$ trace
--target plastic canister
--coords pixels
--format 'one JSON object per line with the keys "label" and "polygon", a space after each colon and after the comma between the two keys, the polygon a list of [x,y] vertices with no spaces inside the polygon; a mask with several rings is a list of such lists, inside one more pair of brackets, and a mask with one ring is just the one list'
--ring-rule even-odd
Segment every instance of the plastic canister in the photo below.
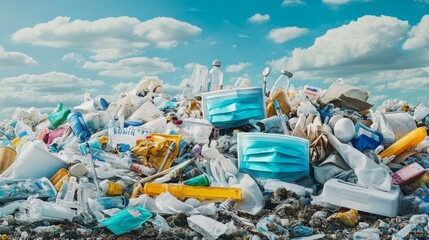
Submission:
{"label": "plastic canister", "polygon": [[378,155],[382,158],[390,157],[393,156],[397,156],[405,151],[410,148],[417,146],[427,135],[427,129],[423,127],[419,127],[402,137],[382,152]]}
{"label": "plastic canister", "polygon": [[100,186],[101,190],[109,196],[117,196],[121,195],[123,191],[123,187],[122,185],[111,181],[105,180],[101,182],[100,181]]}
{"label": "plastic canister", "polygon": [[73,112],[68,115],[67,120],[72,129],[73,133],[78,139],[80,142],[84,142],[88,141],[91,135],[87,125],[84,120],[81,113],[79,112]]}
{"label": "plastic canister", "polygon": [[70,176],[70,175],[67,169],[61,168],[57,173],[50,178],[50,182],[54,185],[57,191],[58,191],[61,189],[64,180],[69,180]]}
{"label": "plastic canister", "polygon": [[7,169],[13,162],[14,161],[17,154],[15,149],[5,146],[1,146],[0,149],[0,173],[1,173]]}

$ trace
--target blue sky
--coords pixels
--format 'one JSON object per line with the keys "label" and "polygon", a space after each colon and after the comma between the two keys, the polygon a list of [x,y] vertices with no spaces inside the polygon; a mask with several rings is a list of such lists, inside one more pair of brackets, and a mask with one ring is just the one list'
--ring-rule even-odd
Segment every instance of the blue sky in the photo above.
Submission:
{"label": "blue sky", "polygon": [[311,85],[326,88],[336,79],[341,78],[347,83],[365,88],[371,92],[371,102],[377,104],[388,98],[399,98],[415,104],[421,102],[428,104],[429,78],[429,0],[290,0],[178,1],[113,1],[109,0],[79,1],[0,1],[0,110],[1,118],[9,117],[15,107],[37,107],[47,110],[61,101],[70,106],[78,104],[85,91],[113,98],[121,92],[127,91],[145,75],[157,75],[166,85],[166,91],[172,94],[181,90],[185,79],[190,78],[194,63],[210,66],[213,59],[221,59],[225,85],[232,84],[241,75],[251,79],[253,85],[261,85],[261,71],[266,66],[272,67],[269,84],[273,83],[278,76],[281,68],[285,68],[295,74],[291,82],[296,86]]}

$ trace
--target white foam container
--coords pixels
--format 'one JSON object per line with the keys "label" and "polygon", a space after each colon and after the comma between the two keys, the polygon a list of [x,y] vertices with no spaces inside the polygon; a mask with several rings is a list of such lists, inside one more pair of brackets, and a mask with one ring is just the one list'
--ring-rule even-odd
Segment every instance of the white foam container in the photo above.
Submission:
{"label": "white foam container", "polygon": [[398,213],[400,204],[400,190],[399,186],[393,185],[391,191],[387,192],[371,188],[367,188],[353,184],[344,182],[337,179],[330,179],[325,184],[323,190],[323,197],[324,201],[330,204],[348,208],[379,215],[390,217],[396,217]]}

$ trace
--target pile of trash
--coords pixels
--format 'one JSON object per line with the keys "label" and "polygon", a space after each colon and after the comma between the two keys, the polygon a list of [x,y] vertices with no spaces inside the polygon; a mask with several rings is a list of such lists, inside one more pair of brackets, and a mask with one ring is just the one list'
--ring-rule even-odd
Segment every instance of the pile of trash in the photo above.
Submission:
{"label": "pile of trash", "polygon": [[114,239],[118,236],[139,239],[300,239],[421,239],[429,234],[429,139],[426,134],[429,123],[429,108],[422,104],[412,105],[400,100],[387,100],[374,111],[366,90],[337,81],[325,90],[311,86],[296,88],[288,85],[293,74],[284,70],[268,92],[266,79],[270,70],[264,69],[262,87],[251,87],[249,79],[239,78],[234,86],[223,86],[223,76],[219,61],[214,61],[212,70],[200,65],[195,66],[192,79],[180,95],[171,96],[163,92],[163,82],[154,77],[145,77],[131,90],[109,103],[106,99],[85,94],[81,104],[69,109],[60,104],[49,114],[42,114],[35,108],[17,108],[11,119],[3,121],[0,125],[0,231],[3,239],[61,238],[66,239],[93,238]]}

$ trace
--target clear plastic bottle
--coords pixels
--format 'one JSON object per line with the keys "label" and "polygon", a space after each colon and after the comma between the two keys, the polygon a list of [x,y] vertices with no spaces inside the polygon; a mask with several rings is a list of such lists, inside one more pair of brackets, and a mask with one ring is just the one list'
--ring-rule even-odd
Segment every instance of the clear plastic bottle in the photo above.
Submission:
{"label": "clear plastic bottle", "polygon": [[206,66],[196,65],[195,65],[192,76],[193,90],[193,94],[196,96],[201,96],[202,93],[207,92],[208,88],[208,69]]}
{"label": "clear plastic bottle", "polygon": [[221,62],[217,59],[212,62],[213,67],[209,72],[210,76],[209,78],[208,87],[209,91],[213,91],[222,90],[223,84],[223,73],[220,68],[221,64]]}
{"label": "clear plastic bottle", "polygon": [[283,69],[282,71],[281,69],[281,75],[275,82],[270,92],[270,93],[269,97],[272,98],[275,93],[280,90],[288,91],[290,79],[293,75],[293,74]]}
{"label": "clear plastic bottle", "polygon": [[88,178],[84,177],[81,177],[79,183],[79,187],[77,193],[77,197],[79,204],[78,212],[82,218],[83,222],[87,224],[92,222],[96,219],[91,215],[89,210],[88,199],[97,197],[96,196],[96,187],[94,184],[90,183],[89,182]]}

